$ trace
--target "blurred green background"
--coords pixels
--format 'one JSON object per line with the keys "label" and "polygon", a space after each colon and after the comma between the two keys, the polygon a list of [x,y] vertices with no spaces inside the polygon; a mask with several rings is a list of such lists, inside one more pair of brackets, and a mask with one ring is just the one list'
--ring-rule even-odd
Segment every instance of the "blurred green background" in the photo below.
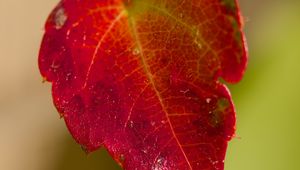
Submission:
{"label": "blurred green background", "polygon": [[[244,78],[238,85],[230,85],[237,112],[237,137],[230,142],[225,164],[227,170],[300,170],[300,150],[300,113],[299,109],[300,83],[300,0],[239,0],[245,20],[245,29],[249,46],[249,66]],[[0,105],[0,170],[113,170],[119,168],[108,155],[105,150],[100,150],[87,156],[78,145],[74,142],[52,104],[49,84],[42,84],[37,65],[37,58],[39,46],[43,32],[43,25],[47,16],[58,0],[0,0]]]}

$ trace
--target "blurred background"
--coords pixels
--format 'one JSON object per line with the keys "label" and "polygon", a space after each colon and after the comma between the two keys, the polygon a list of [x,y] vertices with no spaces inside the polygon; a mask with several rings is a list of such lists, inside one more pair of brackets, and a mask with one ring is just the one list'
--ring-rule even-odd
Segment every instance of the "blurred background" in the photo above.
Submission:
{"label": "blurred background", "polygon": [[[300,49],[300,0],[239,0],[245,20],[245,31],[248,39],[250,60],[248,69],[243,80],[237,85],[230,86],[237,111],[237,137],[230,142],[225,163],[225,170],[300,170],[300,108]],[[43,83],[37,67],[37,59],[40,42],[43,34],[43,26],[47,16],[59,0],[0,0],[0,170],[115,170],[120,169],[103,149],[91,154],[86,155],[70,136],[64,123],[60,118],[52,103],[49,83]]]}

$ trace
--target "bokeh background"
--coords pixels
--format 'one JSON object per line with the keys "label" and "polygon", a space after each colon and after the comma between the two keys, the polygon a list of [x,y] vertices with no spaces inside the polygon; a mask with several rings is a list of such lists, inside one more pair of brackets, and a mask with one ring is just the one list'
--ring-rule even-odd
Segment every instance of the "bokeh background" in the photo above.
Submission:
{"label": "bokeh background", "polygon": [[[300,163],[300,102],[300,0],[239,0],[245,20],[245,31],[248,39],[250,60],[248,69],[243,80],[238,85],[230,86],[237,110],[237,137],[230,142],[226,159],[226,170],[300,170]],[[52,103],[49,83],[43,83],[37,67],[37,59],[40,42],[43,34],[43,25],[47,16],[59,0],[0,0],[0,170],[115,170],[120,169],[103,149],[91,154],[86,155],[70,136],[63,121],[59,117]]]}

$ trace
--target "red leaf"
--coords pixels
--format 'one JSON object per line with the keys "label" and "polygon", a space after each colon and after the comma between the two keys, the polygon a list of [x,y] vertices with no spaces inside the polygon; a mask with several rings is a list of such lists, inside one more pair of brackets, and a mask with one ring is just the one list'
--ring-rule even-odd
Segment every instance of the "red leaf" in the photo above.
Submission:
{"label": "red leaf", "polygon": [[220,170],[224,168],[224,160],[227,144],[234,134],[235,128],[235,112],[230,95],[226,87],[218,81],[219,76],[229,82],[238,82],[242,77],[247,61],[246,53],[237,3],[233,0],[99,0],[63,0],[50,15],[46,24],[46,31],[40,51],[39,62],[41,74],[54,85],[52,90],[54,103],[58,110],[64,118],[71,133],[78,143],[82,145],[87,151],[93,151],[104,145],[118,163],[128,170],[139,169],[151,169],[155,170],[176,169]]}

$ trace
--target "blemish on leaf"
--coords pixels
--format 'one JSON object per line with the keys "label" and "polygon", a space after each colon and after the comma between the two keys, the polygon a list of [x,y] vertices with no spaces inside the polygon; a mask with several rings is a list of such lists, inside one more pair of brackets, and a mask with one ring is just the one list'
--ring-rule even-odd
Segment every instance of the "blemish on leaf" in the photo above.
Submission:
{"label": "blemish on leaf", "polygon": [[240,46],[241,48],[243,44],[242,38],[242,35],[240,31],[240,27],[238,22],[231,16],[227,16],[227,18],[231,23],[233,27],[234,32],[233,33],[235,39],[238,43]]}
{"label": "blemish on leaf", "polygon": [[134,122],[132,121],[129,122],[129,127],[132,128],[134,127]]}
{"label": "blemish on leaf", "polygon": [[146,149],[142,149],[142,152],[146,154],[148,153],[148,150]]}
{"label": "blemish on leaf", "polygon": [[210,98],[206,98],[206,103],[209,104],[210,103],[212,99]]}
{"label": "blemish on leaf", "polygon": [[226,110],[230,105],[229,100],[225,98],[221,98],[217,100],[216,109],[213,111],[208,113],[210,113],[210,122],[213,127],[217,127],[221,125],[223,122],[225,112],[226,114]]}
{"label": "blemish on leaf", "polygon": [[64,7],[63,9],[62,7],[58,9],[55,15],[55,28],[57,29],[61,29],[64,25],[67,19],[67,15],[65,13]]}
{"label": "blemish on leaf", "polygon": [[221,2],[228,10],[232,11],[236,11],[236,7],[237,8],[235,0],[221,0]]}
{"label": "blemish on leaf", "polygon": [[183,13],[179,13],[178,17],[181,18],[183,18]]}
{"label": "blemish on leaf", "polygon": [[211,111],[210,118],[210,123],[213,127],[217,127],[221,124],[222,120],[222,112],[218,111],[220,110],[216,110],[212,112]]}
{"label": "blemish on leaf", "polygon": [[119,159],[119,161],[122,165],[124,163],[125,159],[125,158],[124,154],[120,154]]}
{"label": "blemish on leaf", "polygon": [[167,159],[166,161],[163,157],[159,156],[155,162],[152,168],[152,170],[165,170],[166,169]]}
{"label": "blemish on leaf", "polygon": [[133,56],[134,54],[135,56],[140,54],[140,50],[138,48],[134,48],[132,52]]}
{"label": "blemish on leaf", "polygon": [[223,111],[230,106],[230,101],[229,103],[228,99],[224,98],[220,98],[219,100],[218,98],[217,105],[217,110]]}
{"label": "blemish on leaf", "polygon": [[202,50],[202,46],[203,46],[201,41],[201,37],[199,29],[195,26],[193,26],[191,30],[192,30],[192,35],[194,38],[194,42],[200,50],[201,48]]}

